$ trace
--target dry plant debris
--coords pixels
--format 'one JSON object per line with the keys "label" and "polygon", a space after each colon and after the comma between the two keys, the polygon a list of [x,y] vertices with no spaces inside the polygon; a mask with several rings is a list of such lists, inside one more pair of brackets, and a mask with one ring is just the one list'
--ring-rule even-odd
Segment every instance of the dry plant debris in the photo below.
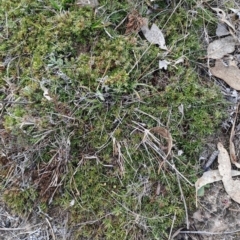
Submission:
{"label": "dry plant debris", "polygon": [[[216,31],[216,35],[219,37],[226,36],[226,37],[215,40],[209,44],[207,51],[209,57],[207,58],[216,59],[214,67],[210,67],[210,70],[213,75],[223,80],[231,87],[237,90],[240,90],[240,71],[238,66],[239,62],[232,59],[239,59],[235,55],[235,50],[237,46],[239,46],[240,41],[240,37],[239,24],[240,24],[239,17],[239,10],[234,9],[230,9],[232,13],[228,14],[220,8],[212,8],[217,14],[219,21]],[[227,59],[223,58],[227,56],[229,57]],[[228,55],[231,54],[231,56]]]}
{"label": "dry plant debris", "polygon": [[229,33],[229,32],[226,25],[222,23],[218,23],[216,31],[216,35],[219,37],[225,36],[230,34]]}
{"label": "dry plant debris", "polygon": [[159,63],[159,69],[162,69],[167,70],[167,68],[170,63],[169,61],[165,60],[160,60]]}
{"label": "dry plant debris", "polygon": [[130,12],[128,16],[128,21],[127,21],[125,34],[135,33],[139,32],[139,29],[140,31],[142,24],[143,26],[143,19],[141,15],[139,14],[137,10],[134,10]]}
{"label": "dry plant debris", "polygon": [[214,170],[206,172],[205,172],[201,178],[199,178],[195,184],[196,192],[196,197],[198,192],[198,191],[207,184],[222,180],[225,189],[229,196],[235,201],[239,203],[240,203],[240,181],[238,180],[233,180],[232,177],[235,176],[239,176],[240,172],[235,170],[231,170],[231,163],[229,155],[227,151],[219,141],[218,146],[219,153],[218,158],[218,164],[219,162],[218,170]]}
{"label": "dry plant debris", "polygon": [[159,48],[164,50],[168,50],[167,49],[164,36],[162,32],[157,25],[153,23],[151,27],[151,29],[149,29],[148,24],[148,20],[147,18],[143,18],[143,25],[141,26],[141,30],[145,37],[151,44],[155,44],[159,45]]}
{"label": "dry plant debris", "polygon": [[208,57],[211,58],[215,59],[219,59],[228,54],[233,52],[235,49],[236,40],[231,36],[230,36],[216,40],[209,44],[207,51],[208,53]]}
{"label": "dry plant debris", "polygon": [[[222,180],[222,176],[220,175],[219,170],[213,170],[205,172],[204,173],[198,180],[197,180],[195,184],[196,189],[197,193],[200,189],[208,184],[216,182]],[[231,170],[231,175],[232,177],[240,175],[240,171],[235,170]]]}
{"label": "dry plant debris", "polygon": [[159,45],[160,49],[167,50],[167,49],[164,36],[162,32],[159,28],[154,22],[149,30],[148,24],[149,22],[148,18],[144,18],[136,11],[138,10],[133,10],[128,16],[128,21],[126,25],[126,34],[139,32],[141,30],[144,36],[151,44],[155,44]]}
{"label": "dry plant debris", "polygon": [[224,24],[225,24],[225,27],[226,25],[229,31],[229,33],[234,34],[236,30],[235,28],[235,24],[237,24],[232,21],[233,20],[233,16],[232,14],[230,15],[226,14],[222,9],[218,8],[211,8],[215,11],[216,11],[218,17],[220,22]]}
{"label": "dry plant debris", "polygon": [[[4,185],[5,189],[4,200],[10,207],[27,214],[40,205],[42,212],[48,214],[52,207],[59,204],[64,213],[69,213],[68,227],[73,227],[78,239],[82,238],[117,239],[127,238],[142,239],[166,239],[175,227],[187,213],[187,206],[191,205],[193,196],[186,185],[195,180],[195,162],[193,156],[203,143],[205,136],[213,132],[222,115],[220,111],[222,98],[215,89],[210,89],[211,83],[206,87],[199,81],[194,67],[189,63],[195,63],[197,53],[203,52],[198,40],[197,29],[201,29],[205,13],[200,11],[201,18],[197,19],[188,14],[194,7],[188,2],[176,5],[171,15],[167,13],[173,9],[163,4],[169,11],[150,19],[156,22],[149,28],[137,11],[128,17],[128,31],[142,31],[149,43],[137,42],[135,36],[124,36],[120,27],[126,18],[126,13],[133,8],[124,1],[107,1],[94,12],[90,7],[76,7],[76,5],[90,4],[99,1],[78,1],[74,4],[68,4],[69,1],[37,1],[29,0],[29,5],[23,2],[3,0],[3,7],[1,11],[3,34],[1,50],[3,54],[5,69],[1,70],[4,109],[0,127],[17,137],[17,149],[13,151],[13,144],[4,139],[0,142],[5,154],[14,165],[4,169],[8,163],[3,163],[1,174],[9,179]],[[169,67],[165,57],[169,51],[161,51],[155,44],[159,45],[160,49],[167,50],[165,36],[171,49],[170,61],[175,65]],[[161,169],[160,175],[156,169],[166,163],[170,167]],[[133,131],[132,126],[133,121],[139,122],[138,129]],[[215,103],[219,105],[213,110],[207,106]],[[174,156],[174,152],[181,149],[182,153]],[[25,102],[24,108],[15,103]],[[158,70],[168,68],[167,74]],[[164,33],[158,28],[164,25]],[[144,140],[138,130],[145,134]],[[26,139],[26,144],[22,144],[22,139]],[[172,135],[176,145],[173,147]],[[16,185],[18,191],[13,190]]]}
{"label": "dry plant debris", "polygon": [[238,103],[236,110],[236,112],[234,120],[231,131],[229,142],[229,151],[231,162],[238,168],[240,168],[240,164],[237,161],[237,159],[235,147],[233,140],[235,133],[235,127],[238,114],[238,111],[239,105]]}
{"label": "dry plant debris", "polygon": [[166,158],[170,155],[172,148],[173,144],[172,141],[173,143],[172,137],[170,133],[166,128],[158,126],[159,127],[154,127],[150,129],[150,132],[156,133],[163,137],[167,142],[167,146],[162,148],[167,149],[166,154],[165,158]]}
{"label": "dry plant debris", "polygon": [[[154,22],[149,30],[148,24],[149,22],[148,18],[144,18],[140,15],[138,11],[134,9],[134,10],[130,12],[127,18],[128,19],[127,21],[125,34],[136,33],[140,31],[142,32],[144,36],[151,44],[155,44],[159,45],[159,48],[163,50],[167,50],[167,49],[164,36],[162,32],[159,28]],[[159,67],[160,71],[162,69],[167,70],[168,65],[172,62],[170,62],[166,60],[160,60],[159,63]]]}

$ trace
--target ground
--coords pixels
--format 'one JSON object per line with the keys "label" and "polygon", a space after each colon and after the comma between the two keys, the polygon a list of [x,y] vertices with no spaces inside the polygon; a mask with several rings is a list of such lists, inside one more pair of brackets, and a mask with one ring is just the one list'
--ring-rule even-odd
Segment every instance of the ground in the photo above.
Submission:
{"label": "ground", "polygon": [[[215,149],[218,141],[225,143],[229,140],[234,105],[231,98],[233,90],[219,79],[210,75],[206,50],[209,43],[216,38],[216,29],[218,18],[212,8],[237,8],[237,3],[229,1],[225,3],[210,1],[206,2],[193,0],[171,1],[113,1],[109,0],[95,1],[55,0],[38,1],[32,0],[1,0],[0,19],[0,99],[1,103],[0,140],[0,235],[2,239],[170,239],[176,231],[182,227],[187,231],[204,231],[205,234],[179,233],[175,239],[195,239],[234,239],[235,233],[222,234],[221,231],[233,231],[237,230],[238,205],[229,199],[220,183],[211,186],[198,201],[200,207],[196,208],[194,181],[203,174],[203,165],[199,158],[203,155],[206,160]],[[150,41],[156,34],[161,39],[159,44]],[[205,232],[219,232],[218,236],[208,236]],[[155,33],[151,33],[151,26],[155,26]],[[190,225],[186,224],[186,219],[190,220]],[[210,168],[217,167],[215,162]]]}

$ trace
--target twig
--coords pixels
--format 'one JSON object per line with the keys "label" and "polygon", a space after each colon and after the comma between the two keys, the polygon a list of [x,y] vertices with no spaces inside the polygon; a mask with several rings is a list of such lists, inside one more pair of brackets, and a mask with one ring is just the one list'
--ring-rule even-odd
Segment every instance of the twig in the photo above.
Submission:
{"label": "twig", "polygon": [[90,224],[90,225],[100,221],[101,220],[110,215],[113,215],[112,211],[111,213],[109,213],[97,219],[88,221],[81,223],[80,223],[75,226],[82,226]]}
{"label": "twig", "polygon": [[143,53],[140,57],[135,63],[131,69],[128,73],[128,76],[138,64],[142,58],[150,48],[152,44],[150,44]]}
{"label": "twig", "polygon": [[11,231],[26,230],[28,228],[33,228],[37,226],[41,225],[43,224],[36,224],[36,225],[24,227],[16,228],[0,228],[0,231]]}
{"label": "twig", "polygon": [[240,210],[238,209],[236,209],[228,208],[229,211],[240,212]]}
{"label": "twig", "polygon": [[196,234],[211,235],[216,235],[231,234],[240,232],[240,229],[238,230],[226,232],[214,232],[198,231],[182,231],[178,232],[180,233],[190,234],[188,233]]}
{"label": "twig", "polygon": [[1,101],[0,102],[0,103],[9,104],[7,103],[20,104],[30,104],[35,102],[19,102],[13,101],[3,100]]}
{"label": "twig", "polygon": [[[176,172],[188,183],[192,186],[194,186],[194,184],[189,181],[183,174],[179,172],[175,166],[175,164],[171,164],[166,158],[166,154],[164,157],[163,154],[165,153],[162,153],[161,149],[149,139],[147,137],[149,134],[154,141],[155,139],[155,142],[158,142],[158,140],[153,134],[152,135],[148,129],[146,129],[138,123],[134,121],[131,121],[134,123],[138,125],[140,127],[137,127],[138,130],[144,133],[144,137],[145,143],[147,143],[160,157],[164,159],[164,160],[168,165],[172,167],[172,169]],[[150,141],[146,141],[146,139],[149,140]],[[143,140],[142,144],[144,142]]]}
{"label": "twig", "polygon": [[53,240],[57,240],[56,239],[54,232],[54,231],[51,224],[48,219],[49,218],[45,218],[45,219],[47,222],[52,232],[52,236]]}
{"label": "twig", "polygon": [[165,161],[180,175],[184,180],[192,186],[194,186],[194,184],[189,181],[182,173],[181,175],[181,171],[180,173],[176,168],[174,164],[172,164],[166,159]]}
{"label": "twig", "polygon": [[238,114],[238,111],[240,103],[238,103],[236,108],[236,112],[233,124],[232,125],[231,134],[230,132],[229,147],[229,152],[230,158],[232,163],[236,165],[236,167],[240,167],[237,161],[236,153],[235,150],[235,146],[233,142],[233,138],[235,134],[235,126]]}
{"label": "twig", "polygon": [[217,157],[219,153],[219,151],[217,150],[215,151],[211,154],[211,155],[209,159],[205,165],[204,167],[204,171],[207,171],[210,167],[214,161]]}
{"label": "twig", "polygon": [[174,13],[175,13],[177,9],[180,5],[181,3],[182,5],[182,0],[180,0],[176,7],[174,9],[165,23],[162,28],[163,30],[171,18]]}
{"label": "twig", "polygon": [[187,229],[189,229],[189,225],[188,212],[186,203],[184,195],[182,190],[180,181],[178,173],[176,171],[176,173],[178,184],[180,191],[182,200],[184,205],[186,217],[186,221]]}
{"label": "twig", "polygon": [[176,219],[176,211],[174,214],[173,220],[171,226],[170,232],[169,235],[168,240],[169,240],[173,239],[171,237],[174,224],[174,223]]}

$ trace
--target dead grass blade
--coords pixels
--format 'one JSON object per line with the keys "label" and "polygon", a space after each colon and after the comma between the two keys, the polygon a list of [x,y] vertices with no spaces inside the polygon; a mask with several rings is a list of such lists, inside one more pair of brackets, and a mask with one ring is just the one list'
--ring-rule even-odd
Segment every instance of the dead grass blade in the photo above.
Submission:
{"label": "dead grass blade", "polygon": [[240,164],[237,161],[236,153],[235,148],[235,146],[233,142],[233,138],[235,134],[235,129],[236,121],[238,114],[239,103],[238,103],[236,111],[235,119],[234,120],[231,131],[229,142],[229,150],[231,162],[238,168],[240,168]]}
{"label": "dead grass blade", "polygon": [[159,146],[163,148],[163,150],[167,148],[167,152],[165,158],[167,158],[170,154],[172,149],[173,143],[172,137],[170,133],[166,128],[162,127],[161,127],[157,126],[159,127],[154,127],[150,129],[150,132],[157,134],[158,134],[165,139],[166,139],[167,143],[167,147],[165,147]]}
{"label": "dead grass blade", "polygon": [[174,240],[175,237],[177,237],[183,228],[179,228],[171,237],[171,238],[169,239]]}

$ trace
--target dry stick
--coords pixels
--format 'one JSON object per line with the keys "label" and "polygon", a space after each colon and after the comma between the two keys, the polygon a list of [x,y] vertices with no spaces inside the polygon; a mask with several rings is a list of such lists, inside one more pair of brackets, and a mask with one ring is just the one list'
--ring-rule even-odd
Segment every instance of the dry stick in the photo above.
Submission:
{"label": "dry stick", "polygon": [[[159,155],[161,156],[159,157],[163,157],[165,162],[167,162],[168,165],[172,167],[173,170],[176,170],[174,171],[180,175],[178,176],[181,176],[186,182],[192,186],[194,186],[194,184],[189,181],[182,173],[177,170],[177,167],[176,169],[174,162],[172,165],[166,158],[166,156],[163,156],[159,153],[161,152],[159,148],[156,145],[156,148],[151,148]],[[134,123],[140,127],[141,128],[137,128],[137,129],[145,134],[146,134],[146,132],[151,135],[154,140],[155,136],[154,135],[150,133],[151,132],[140,125],[140,124],[134,121],[131,121]],[[139,110],[138,111],[143,113],[145,113]],[[152,146],[148,143],[150,147]],[[150,117],[152,116],[150,115],[149,115]]]}
{"label": "dry stick", "polygon": [[52,234],[53,240],[57,240],[56,239],[54,232],[54,231],[50,222],[47,217],[46,219],[45,217],[45,219],[50,227],[50,228],[52,232]]}
{"label": "dry stick", "polygon": [[10,38],[9,37],[8,23],[8,16],[6,12],[5,14],[6,28],[6,39]]}
{"label": "dry stick", "polygon": [[15,104],[31,104],[35,102],[19,102],[13,101],[3,100],[1,101],[0,102],[1,103],[5,103],[6,104],[10,103]]}
{"label": "dry stick", "polygon": [[171,240],[172,239],[171,235],[172,237],[172,232],[175,220],[176,220],[176,211],[174,214],[173,220],[171,226],[170,232],[169,235],[168,240]]}
{"label": "dry stick", "polygon": [[236,112],[236,113],[232,127],[229,141],[229,146],[230,156],[231,162],[237,166],[238,168],[237,164],[237,160],[236,158],[235,147],[233,142],[233,138],[235,134],[235,126],[238,113],[239,104],[240,104],[239,102],[237,105]]}
{"label": "dry stick", "polygon": [[191,233],[192,234],[196,234],[211,235],[219,235],[228,234],[232,234],[240,232],[240,229],[238,230],[227,232],[214,232],[198,231],[180,231],[179,233],[187,234]]}
{"label": "dry stick", "polygon": [[162,28],[163,30],[171,18],[174,13],[175,13],[177,9],[180,5],[182,2],[182,0],[180,0],[176,7],[174,9],[165,23]]}
{"label": "dry stick", "polygon": [[26,230],[26,228],[0,228],[0,231],[15,231],[22,230]]}
{"label": "dry stick", "polygon": [[184,204],[185,211],[186,217],[186,221],[187,229],[189,229],[189,223],[188,212],[186,203],[184,195],[182,190],[180,181],[178,173],[176,172],[178,184],[181,194],[182,200]]}
{"label": "dry stick", "polygon": [[186,182],[192,186],[194,186],[193,182],[192,184],[180,171],[179,172],[174,163],[172,164],[167,160],[166,155],[164,156],[161,155],[161,148],[160,150],[157,146],[154,148],[148,143],[150,147],[152,147],[153,150],[156,151],[157,154],[161,156],[159,157],[163,157],[165,162],[170,166],[171,166],[174,171],[180,175],[178,176],[181,176]]}
{"label": "dry stick", "polygon": [[[143,73],[144,75],[151,66],[155,61],[156,63],[156,59],[160,56],[156,56],[152,61],[141,74],[138,78],[138,82],[139,81],[143,78],[149,74],[151,73],[149,73],[148,73],[144,76],[143,77]],[[152,73],[153,72],[157,70],[155,68],[154,71],[150,72]],[[139,62],[138,60],[137,63]]]}
{"label": "dry stick", "polygon": [[18,228],[0,228],[0,231],[13,231],[26,230],[28,228],[33,228],[37,226],[41,225],[43,224],[36,224],[36,225],[24,227]]}
{"label": "dry stick", "polygon": [[240,212],[240,210],[238,209],[236,209],[228,208],[228,210],[236,212]]}
{"label": "dry stick", "polygon": [[217,157],[219,153],[219,151],[217,150],[213,152],[209,158],[209,159],[205,165],[204,168],[205,171],[207,171],[210,167]]}
{"label": "dry stick", "polygon": [[150,48],[152,44],[150,44],[143,53],[140,57],[139,60],[136,61],[132,68],[128,73],[129,75],[133,70],[138,64],[142,58]]}
{"label": "dry stick", "polygon": [[124,23],[128,16],[127,16],[124,18],[123,19],[114,29],[115,31]]}
{"label": "dry stick", "polygon": [[194,186],[194,184],[189,181],[181,172],[179,172],[175,166],[175,164],[171,164],[166,158],[165,160],[168,164],[169,165],[173,168],[176,172],[177,173],[189,184],[192,186]]}

